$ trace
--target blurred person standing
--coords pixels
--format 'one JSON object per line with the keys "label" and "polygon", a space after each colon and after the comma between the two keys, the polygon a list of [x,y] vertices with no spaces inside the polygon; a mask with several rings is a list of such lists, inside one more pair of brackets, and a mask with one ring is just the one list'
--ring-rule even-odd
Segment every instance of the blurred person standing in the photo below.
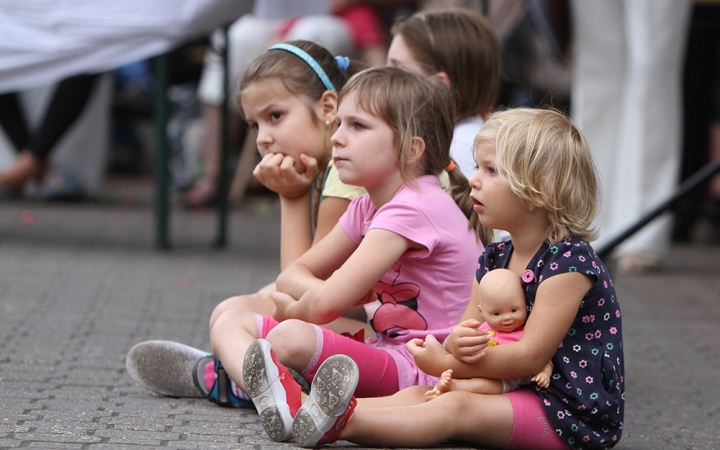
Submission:
{"label": "blurred person standing", "polygon": [[[601,234],[594,247],[599,249],[638,220],[643,214],[663,201],[672,193],[678,181],[681,153],[682,113],[681,89],[683,61],[692,2],[688,0],[573,0],[571,5],[574,34],[574,69],[571,99],[572,118],[586,136],[600,175],[602,190],[602,207],[595,223]],[[661,216],[624,242],[616,251],[619,270],[626,272],[636,272],[656,266],[669,247],[671,227],[670,216]]]}

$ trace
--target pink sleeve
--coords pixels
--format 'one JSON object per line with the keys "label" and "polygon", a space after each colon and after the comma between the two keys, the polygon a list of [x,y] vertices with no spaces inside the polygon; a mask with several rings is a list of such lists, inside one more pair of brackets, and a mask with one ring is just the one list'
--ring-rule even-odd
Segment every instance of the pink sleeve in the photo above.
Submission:
{"label": "pink sleeve", "polygon": [[395,233],[411,241],[419,244],[423,246],[430,252],[439,244],[439,234],[436,228],[428,217],[420,210],[415,205],[404,202],[395,202],[384,205],[375,217],[369,229],[384,229]]}
{"label": "pink sleeve", "polygon": [[366,232],[364,225],[364,218],[369,215],[366,211],[368,207],[368,203],[371,203],[367,194],[364,194],[352,200],[347,209],[340,218],[338,222],[342,229],[355,244],[359,245]]}

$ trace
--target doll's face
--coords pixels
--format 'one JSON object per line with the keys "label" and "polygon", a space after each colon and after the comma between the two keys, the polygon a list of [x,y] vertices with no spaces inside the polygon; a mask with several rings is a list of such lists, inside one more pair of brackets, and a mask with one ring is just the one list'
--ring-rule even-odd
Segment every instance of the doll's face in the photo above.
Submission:
{"label": "doll's face", "polygon": [[499,277],[500,273],[494,274],[499,268],[485,275],[481,281],[479,288],[480,301],[479,306],[485,320],[492,329],[503,332],[511,332],[524,325],[527,318],[527,311],[524,293],[521,286],[519,277],[512,272],[506,271]]}

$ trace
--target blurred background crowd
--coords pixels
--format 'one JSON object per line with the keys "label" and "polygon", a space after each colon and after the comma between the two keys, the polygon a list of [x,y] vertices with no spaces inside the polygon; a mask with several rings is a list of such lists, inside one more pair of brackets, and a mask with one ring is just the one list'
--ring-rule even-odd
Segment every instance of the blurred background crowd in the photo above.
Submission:
{"label": "blurred background crowd", "polygon": [[[594,152],[603,187],[603,208],[598,221],[604,243],[671,194],[678,185],[720,155],[720,0],[658,0],[257,0],[247,3],[244,14],[229,13],[215,31],[189,36],[170,50],[167,95],[170,109],[167,131],[171,155],[169,166],[173,197],[180,206],[193,209],[213,207],[217,202],[223,107],[228,110],[232,181],[229,187],[230,204],[240,205],[248,195],[269,194],[250,174],[258,159],[253,136],[239,115],[232,91],[245,65],[273,44],[290,38],[318,41],[333,53],[363,60],[372,65],[385,64],[393,24],[422,9],[452,6],[474,9],[487,17],[495,29],[503,54],[502,89],[495,109],[517,106],[554,107],[565,111],[580,126]],[[46,83],[14,89],[10,83],[0,85],[0,202],[25,199],[92,201],[102,194],[104,181],[111,177],[133,179],[153,176],[155,75],[151,55],[105,70],[79,71]],[[670,242],[720,242],[720,178],[715,178],[687,195],[617,250],[622,269],[631,272],[656,266]],[[227,44],[230,96],[223,106],[224,68],[220,50]]]}

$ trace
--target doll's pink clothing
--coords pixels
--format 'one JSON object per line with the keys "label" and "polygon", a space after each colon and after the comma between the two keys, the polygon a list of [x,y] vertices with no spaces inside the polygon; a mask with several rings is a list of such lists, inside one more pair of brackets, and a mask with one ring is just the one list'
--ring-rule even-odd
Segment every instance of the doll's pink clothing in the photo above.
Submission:
{"label": "doll's pink clothing", "polygon": [[524,326],[517,329],[511,332],[506,332],[493,330],[486,322],[482,322],[484,323],[480,326],[480,330],[491,331],[495,334],[490,338],[497,341],[497,345],[498,345],[510,342],[518,342],[522,336]]}
{"label": "doll's pink clothing", "polygon": [[[485,322],[480,326],[480,330],[483,330],[494,333],[490,340],[496,340],[496,345],[499,345],[511,342],[518,342],[522,336],[524,330],[524,326],[510,332],[498,331],[494,330]],[[503,379],[503,393],[507,393],[515,390],[522,386],[530,383],[532,376],[525,377],[514,379]]]}

